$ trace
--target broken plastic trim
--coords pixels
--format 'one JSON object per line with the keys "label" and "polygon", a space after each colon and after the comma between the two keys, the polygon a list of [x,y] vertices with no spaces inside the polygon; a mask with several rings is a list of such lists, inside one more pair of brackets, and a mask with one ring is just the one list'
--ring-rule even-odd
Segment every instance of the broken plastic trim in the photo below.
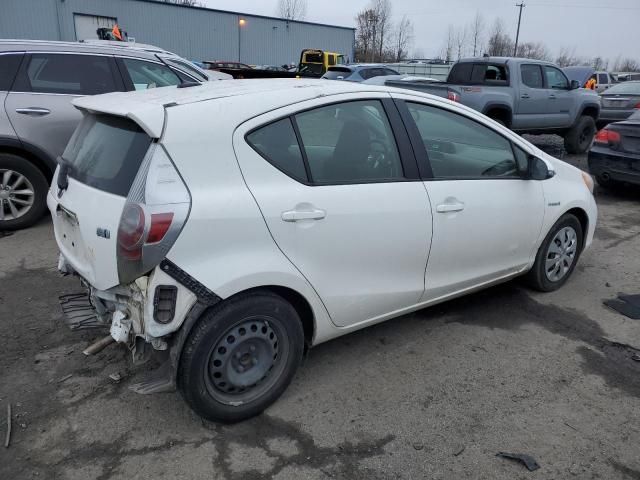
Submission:
{"label": "broken plastic trim", "polygon": [[205,286],[192,277],[186,272],[181,269],[175,264],[168,259],[164,259],[160,264],[161,270],[176,280],[196,295],[199,302],[207,306],[211,306],[221,301],[221,298],[219,297]]}

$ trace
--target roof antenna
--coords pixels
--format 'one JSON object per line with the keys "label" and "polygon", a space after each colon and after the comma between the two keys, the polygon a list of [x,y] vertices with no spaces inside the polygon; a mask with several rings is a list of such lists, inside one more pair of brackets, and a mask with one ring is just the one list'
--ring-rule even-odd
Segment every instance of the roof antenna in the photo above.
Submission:
{"label": "roof antenna", "polygon": [[175,74],[177,75],[181,82],[181,83],[177,85],[177,88],[187,88],[201,85],[201,82],[200,82],[196,80],[187,81],[183,80],[182,79],[177,73],[175,73],[174,68],[169,64],[161,57],[160,57],[157,53],[153,55],[157,58]]}

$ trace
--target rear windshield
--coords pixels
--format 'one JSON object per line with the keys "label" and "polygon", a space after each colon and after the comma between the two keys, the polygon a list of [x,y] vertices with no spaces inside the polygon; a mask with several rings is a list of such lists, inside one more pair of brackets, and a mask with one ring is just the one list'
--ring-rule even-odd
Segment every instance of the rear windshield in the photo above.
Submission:
{"label": "rear windshield", "polygon": [[119,196],[127,196],[144,157],[151,144],[151,138],[134,122],[125,118],[106,115],[86,115],[76,130],[68,144],[62,156],[63,161],[70,165],[69,176],[85,184]]}
{"label": "rear windshield", "polygon": [[626,82],[615,85],[607,89],[604,93],[607,94],[623,94],[640,95],[640,82],[634,82]]}
{"label": "rear windshield", "polygon": [[344,68],[330,68],[323,76],[324,79],[330,79],[334,80],[339,78],[346,79],[353,73],[351,70]]}

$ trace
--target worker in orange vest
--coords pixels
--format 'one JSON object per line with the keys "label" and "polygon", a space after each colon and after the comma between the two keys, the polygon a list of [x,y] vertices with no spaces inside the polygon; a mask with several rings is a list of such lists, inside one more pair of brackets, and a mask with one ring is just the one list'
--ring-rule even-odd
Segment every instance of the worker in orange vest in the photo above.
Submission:
{"label": "worker in orange vest", "polygon": [[595,77],[596,76],[592,76],[586,83],[584,88],[592,90],[595,90],[596,88],[597,83]]}

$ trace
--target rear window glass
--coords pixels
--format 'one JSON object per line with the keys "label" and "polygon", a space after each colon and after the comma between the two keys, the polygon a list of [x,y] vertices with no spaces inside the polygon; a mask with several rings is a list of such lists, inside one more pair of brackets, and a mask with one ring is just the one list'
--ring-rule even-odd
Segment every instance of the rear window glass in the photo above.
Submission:
{"label": "rear window glass", "polygon": [[352,75],[352,71],[348,69],[340,69],[337,68],[333,69],[329,69],[323,76],[323,78],[328,79],[336,80],[337,79],[346,79]]}
{"label": "rear window glass", "polygon": [[323,57],[322,53],[306,53],[305,56],[305,62],[314,63],[323,63]]}
{"label": "rear window glass", "polygon": [[62,156],[63,160],[70,165],[69,176],[85,184],[116,195],[124,196],[128,194],[132,184],[144,157],[151,143],[151,139],[137,124],[125,118],[106,115],[86,115],[74,133]]}
{"label": "rear window glass", "polygon": [[448,80],[449,83],[469,83],[471,79],[472,70],[474,65],[471,63],[458,63],[453,66],[449,75]]}
{"label": "rear window glass", "polygon": [[640,95],[640,82],[623,82],[625,83],[620,83],[613,86],[606,90],[606,94],[631,94]]}
{"label": "rear window glass", "polygon": [[23,54],[6,54],[0,55],[0,91],[8,91],[14,79],[21,61]]}

